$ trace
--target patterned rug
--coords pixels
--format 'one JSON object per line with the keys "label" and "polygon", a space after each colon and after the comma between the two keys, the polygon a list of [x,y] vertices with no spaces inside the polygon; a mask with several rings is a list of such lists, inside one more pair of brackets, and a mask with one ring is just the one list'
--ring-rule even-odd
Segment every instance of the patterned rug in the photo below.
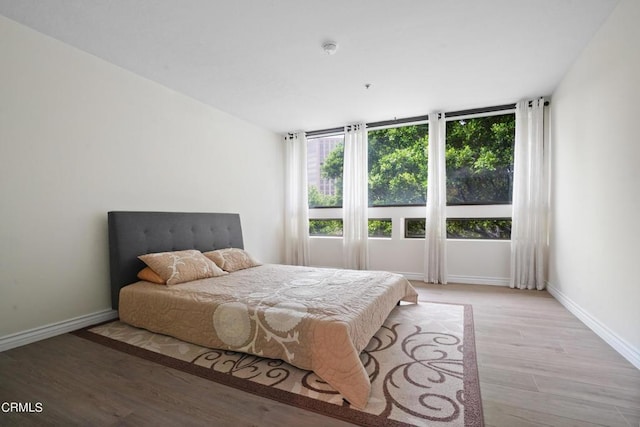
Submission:
{"label": "patterned rug", "polygon": [[361,411],[351,407],[341,396],[312,372],[301,370],[281,361],[228,351],[210,349],[137,328],[115,321],[73,332],[77,335],[116,349],[177,369],[272,399],[365,426],[483,426],[483,419],[476,359],[472,311],[470,305],[446,304],[421,302],[417,305],[411,304],[397,306],[360,356],[371,378],[372,392],[368,405]]}

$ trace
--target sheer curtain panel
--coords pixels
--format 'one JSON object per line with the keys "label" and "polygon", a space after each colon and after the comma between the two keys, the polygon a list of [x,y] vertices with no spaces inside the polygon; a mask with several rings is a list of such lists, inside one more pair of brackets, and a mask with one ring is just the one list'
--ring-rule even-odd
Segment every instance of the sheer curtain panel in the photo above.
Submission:
{"label": "sheer curtain panel", "polygon": [[425,236],[425,270],[424,282],[447,284],[446,255],[446,245],[447,241],[446,230],[446,172],[445,151],[446,129],[445,117],[443,113],[431,113],[429,117],[428,164]]}
{"label": "sheer curtain panel", "polygon": [[285,260],[287,264],[296,265],[309,265],[309,227],[307,181],[307,142],[304,132],[299,132],[285,137],[286,153],[286,178],[285,205]]}
{"label": "sheer curtain panel", "polygon": [[368,145],[366,125],[364,123],[345,127],[343,187],[343,255],[345,268],[364,270],[368,269]]}
{"label": "sheer curtain panel", "polygon": [[511,244],[511,273],[510,288],[535,289],[541,290],[545,288],[545,261],[548,242],[547,235],[548,195],[548,151],[545,146],[544,129],[544,99],[539,99],[532,101],[519,101],[516,106],[516,121],[514,159],[513,198],[513,210]]}

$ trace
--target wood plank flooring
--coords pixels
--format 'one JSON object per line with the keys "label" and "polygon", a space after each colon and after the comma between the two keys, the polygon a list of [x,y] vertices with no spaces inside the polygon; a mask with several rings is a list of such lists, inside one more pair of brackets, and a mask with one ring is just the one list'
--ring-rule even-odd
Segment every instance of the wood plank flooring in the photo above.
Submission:
{"label": "wood plank flooring", "polygon": [[414,283],[418,287],[422,299],[433,301],[468,303],[473,304],[479,371],[485,422],[486,426],[591,426],[596,425],[638,427],[640,423],[640,372],[563,307],[548,292],[514,290],[502,287],[459,285],[429,285]]}
{"label": "wood plank flooring", "polygon": [[[421,300],[472,304],[476,331],[476,342],[485,422],[486,426],[589,426],[598,425],[636,427],[640,425],[640,372],[579,321],[546,292],[513,290],[494,286],[460,285],[428,285],[414,281]],[[43,412],[30,414],[0,413],[0,425],[84,425],[101,426],[124,425],[305,426],[345,426],[350,424],[249,394],[168,368],[66,334],[0,353],[0,401],[43,402]]]}

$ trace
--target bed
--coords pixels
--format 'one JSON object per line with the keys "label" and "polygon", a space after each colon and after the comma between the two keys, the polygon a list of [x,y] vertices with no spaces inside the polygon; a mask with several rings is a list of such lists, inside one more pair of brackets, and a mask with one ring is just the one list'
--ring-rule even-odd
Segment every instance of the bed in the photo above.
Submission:
{"label": "bed", "polygon": [[207,254],[220,249],[231,248],[244,249],[239,214],[216,213],[127,212],[118,211],[108,213],[112,308],[118,309],[121,321],[135,326],[207,347],[244,352],[270,358],[281,359],[302,369],[311,370],[335,389],[354,407],[363,408],[367,403],[370,391],[370,382],[359,355],[399,301],[417,302],[417,294],[408,281],[399,275],[386,272],[371,272],[265,264],[237,270],[227,274],[165,286],[138,279],[137,274],[146,266],[137,256],[155,253],[193,249]]}

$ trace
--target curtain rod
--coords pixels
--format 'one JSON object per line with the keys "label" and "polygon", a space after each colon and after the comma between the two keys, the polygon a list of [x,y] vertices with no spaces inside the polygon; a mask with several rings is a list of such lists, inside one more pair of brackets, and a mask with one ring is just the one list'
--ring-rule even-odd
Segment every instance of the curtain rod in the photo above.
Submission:
{"label": "curtain rod", "polygon": [[[510,110],[515,109],[516,104],[505,104],[496,106],[471,109],[448,112],[445,113],[446,118],[458,117],[476,114]],[[366,123],[366,127],[370,128],[397,125],[428,120],[429,116],[427,115],[421,115],[423,116],[418,116],[382,121]],[[344,131],[344,126],[305,132],[306,137],[311,137],[329,134],[340,133]],[[545,101],[544,105],[548,106],[549,102]],[[531,102],[529,102],[529,106],[531,106]]]}

